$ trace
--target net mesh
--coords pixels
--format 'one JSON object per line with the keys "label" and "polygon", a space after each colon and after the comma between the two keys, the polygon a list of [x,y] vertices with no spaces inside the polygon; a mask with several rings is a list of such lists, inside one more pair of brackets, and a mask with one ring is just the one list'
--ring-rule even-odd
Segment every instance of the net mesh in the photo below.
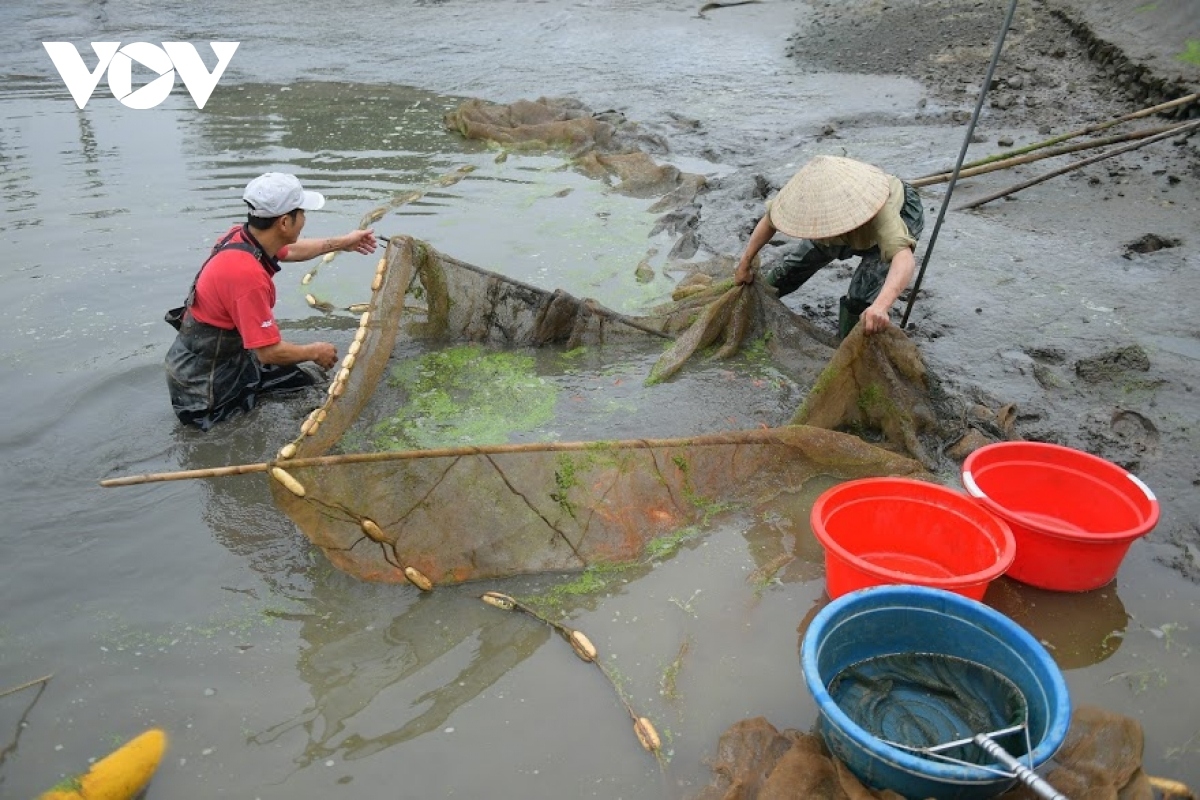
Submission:
{"label": "net mesh", "polygon": [[[990,734],[1027,723],[1028,709],[1023,693],[1008,679],[996,671],[974,661],[938,653],[900,653],[876,657],[851,665],[834,677],[827,688],[833,700],[857,725],[884,742],[919,752],[971,738],[977,733]],[[993,760],[973,743],[939,750],[940,756],[976,764],[990,764]],[[1024,735],[1006,737],[1002,745],[1014,756],[1028,752]]]}
{"label": "net mesh", "polygon": [[[904,454],[877,447],[854,436],[806,425],[782,425],[648,439],[645,433],[662,429],[637,412],[620,419],[629,438],[570,441],[511,441],[425,446],[386,448],[376,438],[366,450],[358,445],[375,407],[392,393],[399,403],[414,386],[389,386],[414,342],[435,349],[468,343],[507,350],[536,347],[562,354],[571,348],[653,342],[654,356],[695,307],[684,300],[642,316],[626,316],[563,292],[539,289],[448,257],[416,240],[394,237],[379,268],[380,281],[357,332],[353,368],[342,368],[323,407],[315,410],[278,465],[300,485],[301,495],[278,480],[271,482],[276,501],[337,567],[367,580],[403,581],[411,567],[437,584],[542,571],[580,570],[594,563],[637,560],[648,543],[734,505],[750,508],[821,473],[847,479],[872,475],[921,474],[923,465]],[[789,363],[795,386],[812,385],[832,350],[813,339],[773,297],[757,294],[746,336],[759,338],[767,361]],[[667,419],[672,408],[647,395],[642,402]],[[682,384],[678,396],[703,393]]]}

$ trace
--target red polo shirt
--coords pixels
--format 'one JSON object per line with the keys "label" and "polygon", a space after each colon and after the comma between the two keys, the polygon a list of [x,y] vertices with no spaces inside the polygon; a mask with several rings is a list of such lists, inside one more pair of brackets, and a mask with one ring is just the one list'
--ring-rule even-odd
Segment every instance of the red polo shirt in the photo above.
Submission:
{"label": "red polo shirt", "polygon": [[[222,329],[238,331],[246,349],[250,350],[275,344],[283,340],[272,312],[276,297],[273,275],[280,270],[276,259],[285,257],[287,250],[284,246],[274,259],[264,255],[261,260],[251,253],[236,249],[222,250],[205,265],[196,284],[195,298],[190,310],[197,320]],[[255,246],[243,223],[229,230],[227,244],[242,242]]]}

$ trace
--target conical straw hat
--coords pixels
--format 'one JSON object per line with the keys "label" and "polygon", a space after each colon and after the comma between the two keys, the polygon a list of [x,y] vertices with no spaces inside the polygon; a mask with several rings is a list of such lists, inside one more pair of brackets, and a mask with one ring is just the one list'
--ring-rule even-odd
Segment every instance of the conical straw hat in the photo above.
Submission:
{"label": "conical straw hat", "polygon": [[832,237],[851,231],[870,220],[884,205],[889,195],[890,181],[887,175],[877,167],[847,158],[821,155],[814,158],[795,174],[772,201],[769,212],[772,225],[778,230],[792,237],[819,239]]}

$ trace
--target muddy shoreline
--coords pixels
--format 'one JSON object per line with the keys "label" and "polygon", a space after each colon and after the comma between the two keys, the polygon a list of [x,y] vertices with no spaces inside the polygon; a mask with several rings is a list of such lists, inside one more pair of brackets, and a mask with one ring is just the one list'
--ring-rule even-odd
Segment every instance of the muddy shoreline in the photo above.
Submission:
{"label": "muddy shoreline", "polygon": [[[1197,418],[1194,388],[1200,384],[1200,328],[1173,312],[1173,298],[1187,296],[1194,276],[1195,220],[1200,217],[1198,137],[1180,136],[1080,169],[969,212],[954,207],[1066,163],[1062,157],[959,182],[945,218],[908,329],[968,427],[995,436],[993,411],[1015,403],[1015,436],[1085,449],[1120,464],[1148,481],[1163,503],[1163,520],[1148,539],[1157,561],[1200,583],[1200,459],[1193,445]],[[1004,18],[999,4],[888,2],[815,3],[813,18],[789,38],[787,50],[799,69],[905,74],[928,89],[910,125],[880,114],[832,119],[806,130],[790,131],[748,157],[745,169],[710,182],[691,223],[700,247],[717,253],[738,254],[766,198],[779,188],[802,158],[825,151],[873,160],[904,178],[952,167]],[[1089,22],[1086,3],[1044,2],[1019,6],[967,155],[967,161],[1072,131],[1195,91],[1187,63],[1174,72],[1159,72],[1174,44],[1163,41],[1157,59],[1128,53]],[[830,330],[836,326],[836,301],[851,266],[834,264],[785,303]],[[916,257],[920,265],[946,186],[924,188],[927,227]],[[1200,114],[1194,104],[1116,130],[1136,129]],[[791,243],[781,236],[763,251],[764,266],[781,256]],[[931,139],[917,160],[901,161],[916,136]],[[878,131],[902,125],[907,141],[877,141]],[[709,13],[738,14],[732,7]]]}

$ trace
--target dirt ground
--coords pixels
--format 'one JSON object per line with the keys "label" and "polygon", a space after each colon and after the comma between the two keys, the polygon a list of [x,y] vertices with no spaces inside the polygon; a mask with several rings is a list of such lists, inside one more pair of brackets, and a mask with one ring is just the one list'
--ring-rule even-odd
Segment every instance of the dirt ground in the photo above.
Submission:
{"label": "dirt ground", "polygon": [[[956,211],[957,205],[1066,164],[1062,157],[958,182],[907,330],[970,427],[995,436],[994,410],[1015,403],[1017,437],[1063,444],[1099,454],[1140,475],[1163,502],[1162,522],[1149,538],[1157,561],[1200,583],[1200,456],[1194,445],[1199,418],[1194,390],[1200,383],[1200,326],[1185,313],[1196,285],[1195,239],[1200,226],[1200,136],[1176,136],[1058,177],[972,211]],[[1147,5],[1157,18],[1120,17],[1102,2],[1020,2],[965,160],[969,161],[1105,121],[1200,89],[1200,68],[1176,57],[1188,39],[1200,38],[1200,10],[1184,8],[1188,0]],[[934,142],[913,162],[881,165],[906,179],[953,166],[1009,3],[906,0],[814,2],[814,20],[789,38],[789,53],[801,71],[901,73],[927,87],[917,115],[922,125],[954,127],[958,141],[934,157]],[[795,160],[795,146],[819,148],[841,143],[854,154],[892,119],[865,116],[831,120],[815,131],[787,131],[754,162],[760,167],[714,185],[695,226],[700,244],[717,252],[737,252],[761,211],[761,203],[791,175],[778,165]],[[828,269],[786,301],[800,313],[833,328],[837,298],[851,267]],[[1104,135],[1181,122],[1200,113],[1195,102],[1190,107],[1111,128]],[[922,262],[946,187],[926,188],[926,232],[916,256]],[[764,265],[781,255],[790,243],[781,236],[762,252]],[[738,8],[724,8],[708,13],[735,14]]]}

